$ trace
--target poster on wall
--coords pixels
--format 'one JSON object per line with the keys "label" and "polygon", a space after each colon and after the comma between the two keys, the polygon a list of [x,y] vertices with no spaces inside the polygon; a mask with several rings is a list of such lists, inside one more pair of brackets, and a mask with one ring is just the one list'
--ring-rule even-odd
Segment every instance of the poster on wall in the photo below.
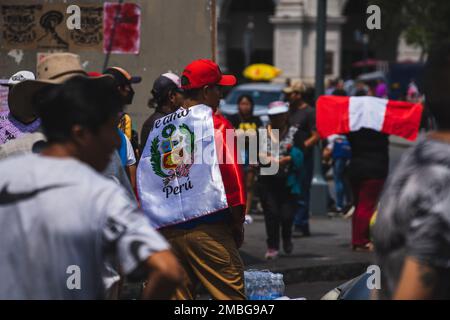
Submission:
{"label": "poster on wall", "polygon": [[92,50],[101,51],[103,46],[103,7],[96,5],[80,5],[80,22],[81,28],[72,30],[67,27],[67,20],[71,15],[66,12],[69,4],[59,3],[34,4],[25,2],[21,3],[17,1],[7,1],[0,5],[0,35],[1,39],[0,43],[1,49],[9,50],[12,49],[21,49],[57,51],[69,51]]}
{"label": "poster on wall", "polygon": [[[120,4],[106,2],[104,6],[103,28],[104,34],[103,50],[106,54],[110,49],[111,53],[126,54],[138,54],[140,49],[140,35],[141,13],[141,9],[137,4],[131,3]],[[117,16],[117,22],[114,31],[114,37],[112,37],[113,27],[116,16]]]}

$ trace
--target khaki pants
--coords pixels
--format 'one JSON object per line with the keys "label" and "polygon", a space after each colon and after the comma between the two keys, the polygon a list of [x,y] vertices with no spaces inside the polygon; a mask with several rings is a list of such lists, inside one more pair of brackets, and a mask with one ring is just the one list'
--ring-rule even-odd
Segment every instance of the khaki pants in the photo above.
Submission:
{"label": "khaki pants", "polygon": [[196,295],[195,291],[199,282],[205,287],[213,298],[219,300],[245,300],[244,284],[243,263],[235,243],[229,226],[224,223],[202,224],[190,230],[185,230],[172,228],[161,231],[171,245],[174,253],[177,257],[185,272],[183,284],[177,289],[175,298],[178,300],[193,300]]}

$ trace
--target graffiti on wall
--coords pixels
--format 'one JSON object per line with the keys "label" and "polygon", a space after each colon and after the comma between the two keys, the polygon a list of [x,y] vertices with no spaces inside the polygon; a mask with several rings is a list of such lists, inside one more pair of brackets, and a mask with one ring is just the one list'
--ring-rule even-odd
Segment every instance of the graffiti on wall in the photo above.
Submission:
{"label": "graffiti on wall", "polygon": [[[99,5],[80,5],[80,12],[81,28],[71,30],[66,26],[67,12],[67,4],[59,3],[33,4],[29,3],[19,4],[10,0],[0,6],[0,49],[6,50],[17,49],[49,51],[78,51],[85,50],[106,51],[112,44],[112,53],[122,53],[138,54],[140,47],[140,36],[141,10],[137,4],[129,3],[122,4],[119,11],[116,3],[106,3]],[[117,13],[119,13],[116,26],[114,30],[114,37],[112,37],[113,25]]]}
{"label": "graffiti on wall", "polygon": [[14,48],[18,47],[25,48],[31,47],[36,41],[37,35],[37,26],[40,22],[37,18],[37,12],[42,11],[42,5],[2,5],[1,8],[2,21],[1,19],[3,44],[10,48]]}
{"label": "graffiti on wall", "polygon": [[70,35],[71,41],[78,46],[85,47],[95,47],[97,48],[103,44],[103,8],[99,7],[85,7],[81,7],[81,28],[78,30],[71,30]]}

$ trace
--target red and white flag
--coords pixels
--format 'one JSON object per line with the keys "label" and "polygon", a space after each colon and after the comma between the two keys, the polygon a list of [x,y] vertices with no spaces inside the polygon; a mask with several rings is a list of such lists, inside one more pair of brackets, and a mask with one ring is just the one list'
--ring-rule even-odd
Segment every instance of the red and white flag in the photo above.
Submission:
{"label": "red and white flag", "polygon": [[156,121],[153,129],[149,136],[137,169],[137,180],[139,201],[144,212],[149,218],[153,226],[158,229],[182,223],[211,214],[229,207],[245,206],[246,200],[245,187],[240,165],[237,158],[236,143],[231,144],[227,143],[227,130],[234,130],[230,123],[222,116],[213,113],[212,109],[205,105],[198,105],[187,109],[183,108]]}
{"label": "red and white flag", "polygon": [[357,131],[363,128],[371,129],[391,135],[399,136],[411,141],[414,141],[417,137],[422,115],[423,108],[422,104],[390,100],[368,96],[360,97],[320,96],[317,102],[316,115],[317,130],[322,139],[334,134],[344,134],[353,131]]}

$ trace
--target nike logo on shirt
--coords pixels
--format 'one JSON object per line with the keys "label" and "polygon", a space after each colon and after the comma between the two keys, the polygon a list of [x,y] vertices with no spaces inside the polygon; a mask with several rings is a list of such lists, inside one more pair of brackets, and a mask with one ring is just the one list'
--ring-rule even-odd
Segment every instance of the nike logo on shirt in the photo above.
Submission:
{"label": "nike logo on shirt", "polygon": [[9,185],[5,185],[1,191],[0,194],[0,205],[7,205],[26,200],[30,199],[34,197],[40,193],[43,192],[53,189],[54,189],[66,186],[64,185],[54,185],[41,188],[32,191],[26,192],[24,192],[12,193],[7,190],[8,186]]}

